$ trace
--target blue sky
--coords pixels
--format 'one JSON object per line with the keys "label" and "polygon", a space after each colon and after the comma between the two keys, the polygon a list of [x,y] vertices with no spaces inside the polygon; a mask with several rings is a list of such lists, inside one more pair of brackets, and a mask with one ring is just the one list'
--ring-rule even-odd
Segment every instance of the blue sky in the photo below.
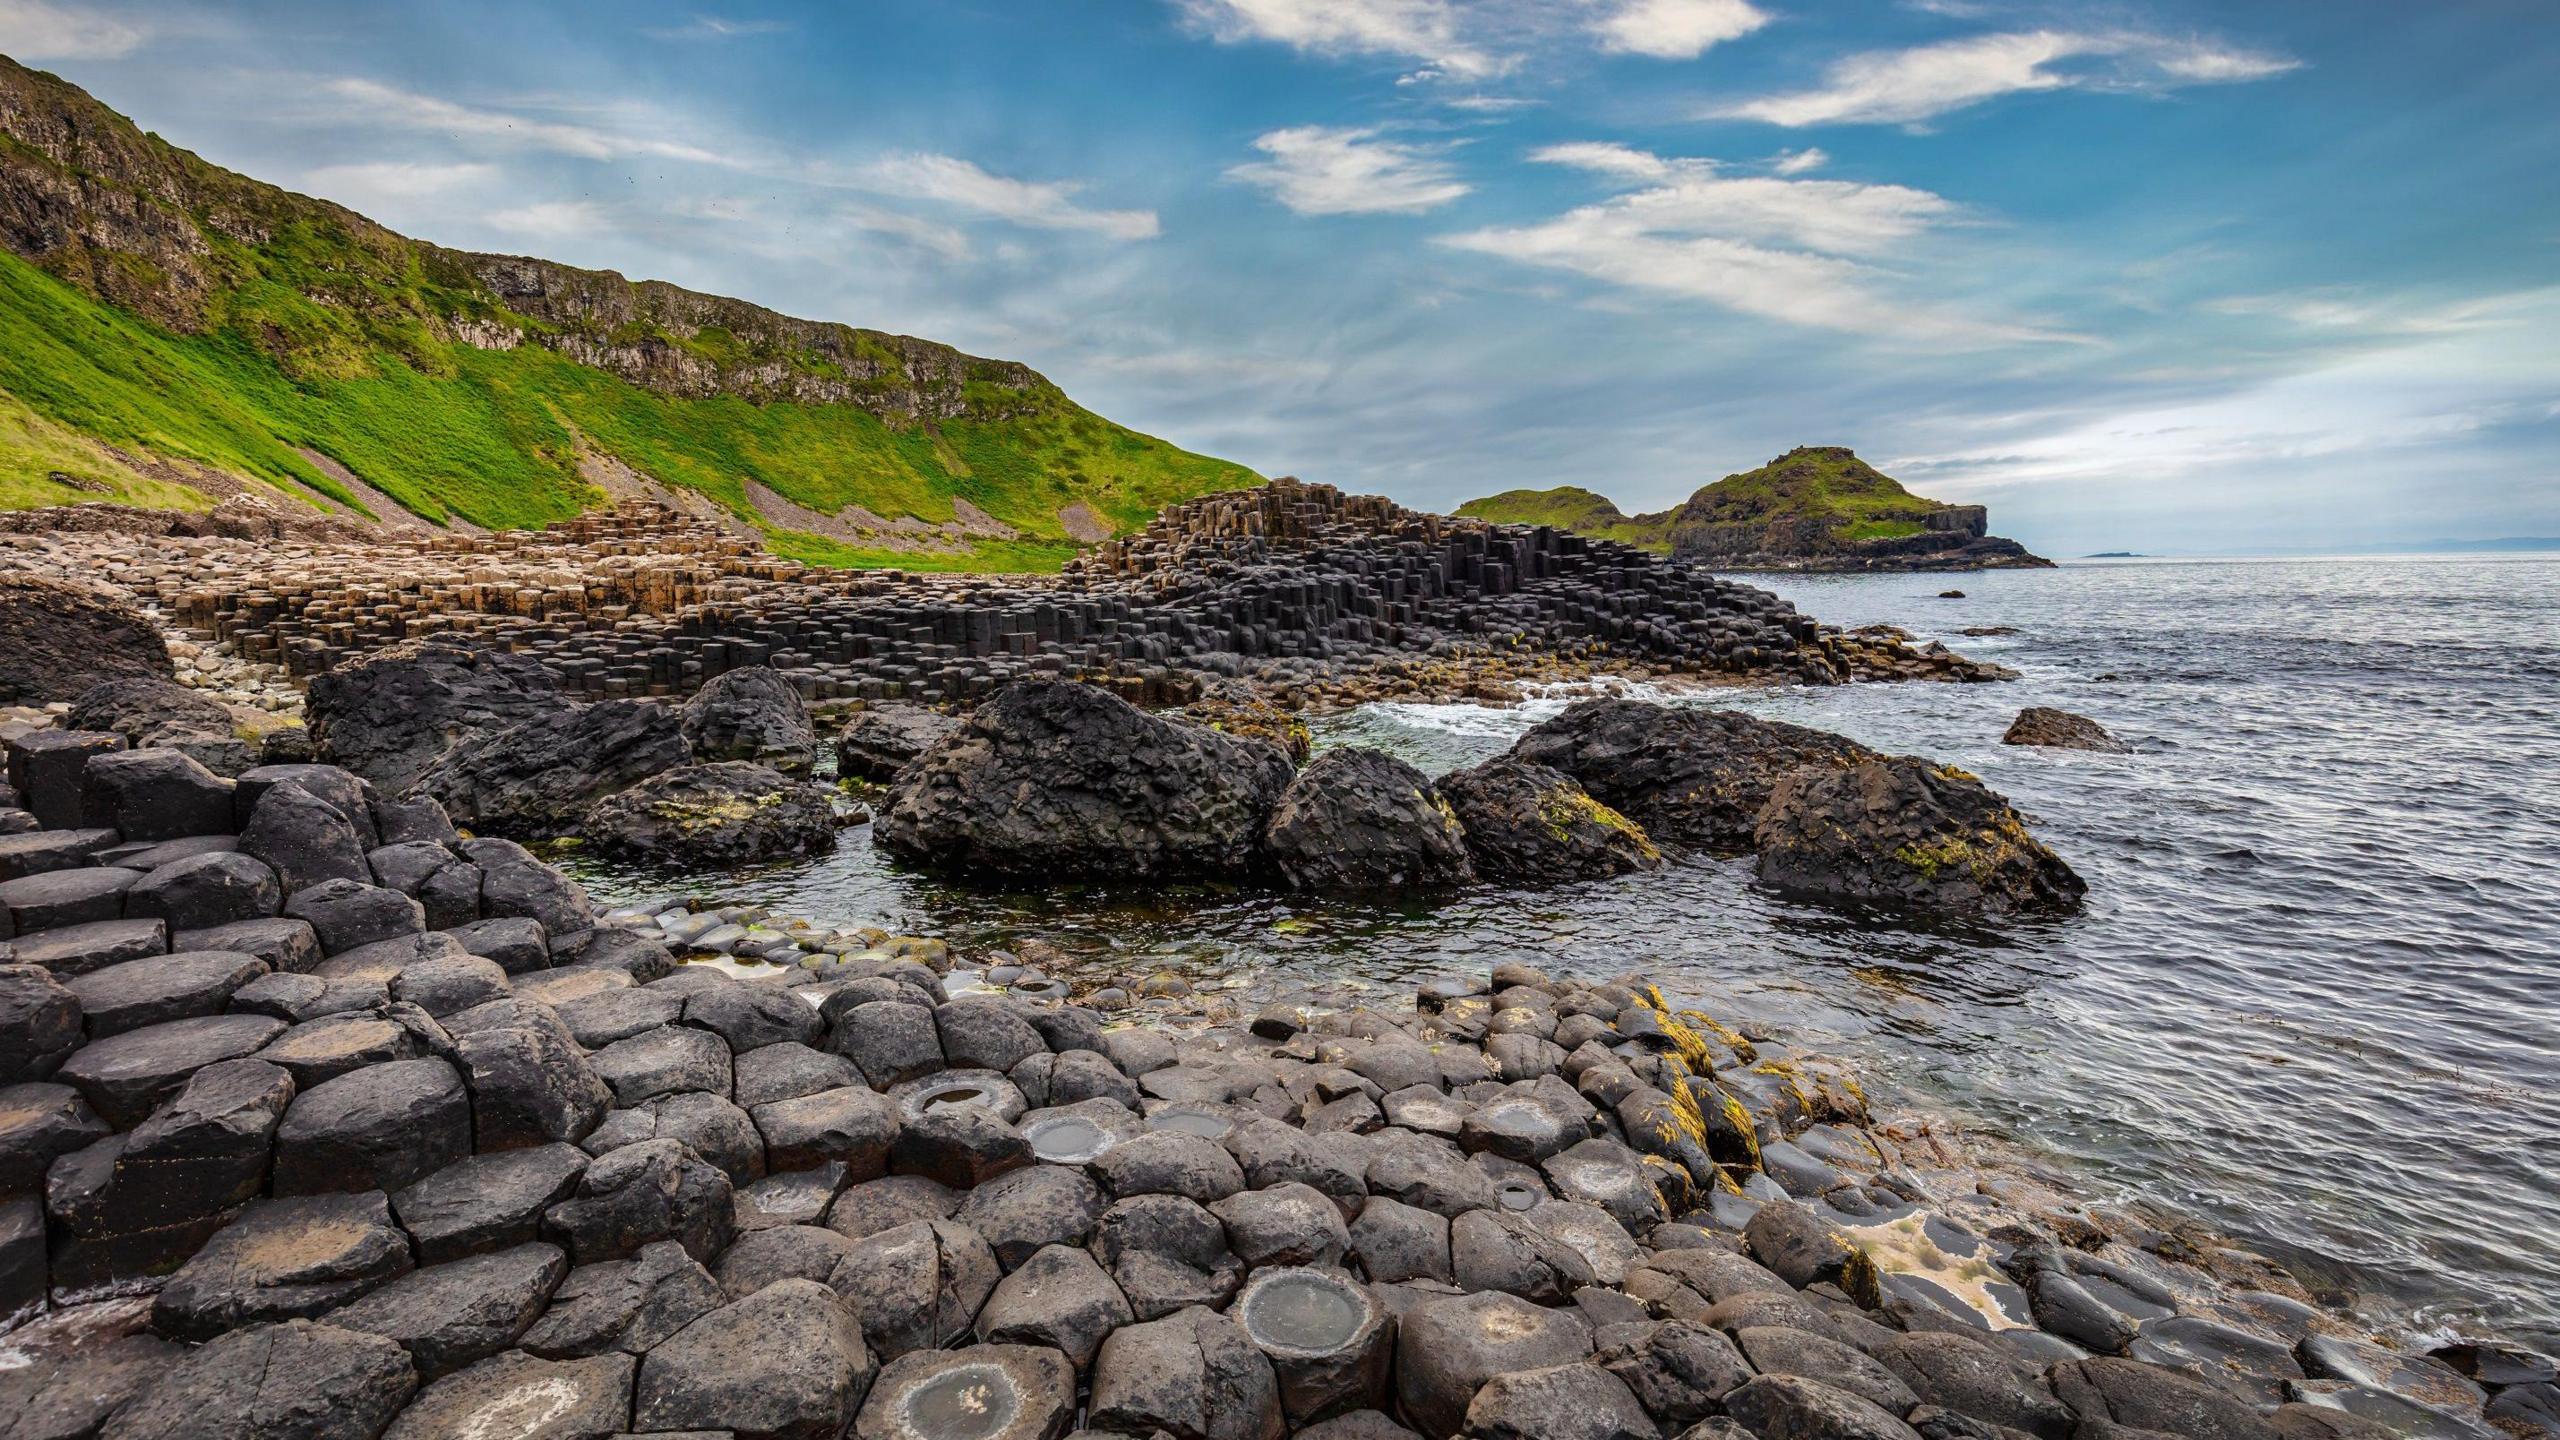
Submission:
{"label": "blue sky", "polygon": [[2545,3],[2012,4],[2005,0],[992,0],[559,4],[0,0],[0,51],[63,73],[179,145],[449,245],[547,255],[1030,361],[1099,412],[1214,454],[1437,508],[1505,487],[1579,483],[1646,509],[1801,443],[1848,444],[1927,495],[1991,504],[1996,528],[2046,550],[2213,551],[2560,533],[2560,13]]}

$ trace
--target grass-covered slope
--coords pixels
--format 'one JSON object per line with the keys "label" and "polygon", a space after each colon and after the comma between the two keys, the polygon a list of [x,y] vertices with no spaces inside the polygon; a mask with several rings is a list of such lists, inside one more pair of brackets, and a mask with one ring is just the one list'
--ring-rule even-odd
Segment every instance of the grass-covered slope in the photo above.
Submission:
{"label": "grass-covered slope", "polygon": [[[425,519],[511,528],[557,520],[608,501],[582,477],[580,462],[606,456],[661,484],[698,492],[767,535],[776,551],[816,562],[954,568],[1055,568],[1095,529],[1133,530],[1169,502],[1256,481],[1251,471],[1136,433],[1086,411],[1029,368],[902,336],[792,319],[740,302],[530,259],[466,254],[400,236],[349,211],[229,173],[143,133],[72,85],[0,58],[0,509],[104,498],[160,508],[202,508],[241,480],[336,510],[366,511],[368,502],[309,457],[322,456]],[[1012,529],[1013,539],[939,537],[923,552],[819,534],[758,509],[750,483],[825,517],[855,506],[883,519],[951,523],[964,502]]]}
{"label": "grass-covered slope", "polygon": [[1630,517],[1605,497],[1578,487],[1510,491],[1461,504],[1459,515],[1506,523],[1541,524],[1666,551],[1678,533],[1708,526],[1764,527],[1803,520],[1843,543],[1914,536],[1927,528],[1924,516],[1950,508],[1944,503],[1914,495],[1844,447],[1800,447],[1755,470],[1733,474],[1700,489],[1674,510]]}
{"label": "grass-covered slope", "polygon": [[1497,523],[1539,525],[1658,550],[1668,549],[1668,514],[1628,516],[1607,498],[1582,487],[1565,486],[1542,490],[1517,489],[1463,503],[1456,514]]}

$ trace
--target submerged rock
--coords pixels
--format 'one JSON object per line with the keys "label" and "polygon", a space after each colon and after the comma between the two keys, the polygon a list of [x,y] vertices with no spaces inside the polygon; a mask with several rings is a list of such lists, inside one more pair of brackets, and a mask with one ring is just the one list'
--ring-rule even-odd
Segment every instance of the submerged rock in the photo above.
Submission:
{"label": "submerged rock", "polygon": [[2087,887],[2074,871],[2031,835],[2007,801],[1965,772],[1911,757],[1868,760],[1843,770],[1808,768],[1791,773],[1779,785],[1758,820],[1761,880],[1781,890],[1944,914],[1987,914],[2076,908]]}
{"label": "submerged rock", "polygon": [[1736,712],[1611,699],[1581,702],[1531,730],[1508,752],[1511,759],[1552,768],[1572,778],[1594,797],[1642,826],[1652,840],[1738,851],[1753,843],[1755,819],[1783,776],[1802,767],[1839,768],[1876,758],[1876,753],[1845,737]]}
{"label": "submerged rock", "polygon": [[634,787],[606,797],[589,809],[581,828],[591,847],[642,861],[722,866],[807,854],[834,843],[834,816],[825,789],[760,765],[733,760],[684,766],[649,777]]}
{"label": "submerged rock", "polygon": [[2132,747],[2117,739],[2095,721],[2083,716],[2048,707],[2029,707],[2022,709],[2002,737],[2002,744],[2073,749],[2106,753],[2130,753]]}
{"label": "submerged rock", "polygon": [[940,866],[1042,878],[1087,876],[1123,879],[1237,875],[1253,868],[1263,827],[1292,774],[1282,749],[1147,714],[1100,689],[1070,682],[1034,681],[1011,686],[980,707],[963,729],[899,773],[892,800],[879,815],[876,838],[894,853]]}
{"label": "submerged rock", "polygon": [[1594,798],[1572,778],[1547,766],[1504,757],[1443,777],[1437,787],[1464,829],[1467,848],[1480,878],[1499,882],[1540,883],[1612,875],[1658,867],[1664,862],[1660,850],[1640,826]]}
{"label": "submerged rock", "polygon": [[1300,772],[1281,795],[1272,813],[1264,844],[1279,872],[1294,888],[1328,891],[1422,887],[1460,883],[1474,878],[1462,828],[1429,780],[1411,766],[1378,750],[1348,747],[1328,752]]}

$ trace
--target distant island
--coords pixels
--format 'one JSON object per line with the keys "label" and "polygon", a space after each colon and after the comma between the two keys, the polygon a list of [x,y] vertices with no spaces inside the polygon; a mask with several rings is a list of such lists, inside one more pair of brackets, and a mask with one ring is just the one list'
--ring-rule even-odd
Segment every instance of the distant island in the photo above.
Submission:
{"label": "distant island", "polygon": [[1457,514],[1486,521],[1540,525],[1653,549],[1718,569],[1835,572],[1876,571],[1935,571],[2049,567],[2052,562],[2027,552],[2018,542],[1987,535],[1987,510],[1981,506],[1954,505],[1917,496],[1843,447],[1799,447],[1755,470],[1728,476],[1700,489],[1675,509],[1629,517],[1607,498],[1581,487],[1510,491],[1465,502]]}
{"label": "distant island", "polygon": [[2082,557],[2089,559],[2144,558],[2149,558],[2141,552],[2127,551],[2109,551],[2105,552],[2093,552]]}

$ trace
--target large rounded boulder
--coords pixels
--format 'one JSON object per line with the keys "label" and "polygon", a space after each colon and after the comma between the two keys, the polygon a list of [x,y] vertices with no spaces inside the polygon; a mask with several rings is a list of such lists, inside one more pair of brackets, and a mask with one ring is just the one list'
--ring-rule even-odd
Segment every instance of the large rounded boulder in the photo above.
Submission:
{"label": "large rounded boulder", "polygon": [[1843,769],[1807,767],[1781,780],[1758,820],[1759,872],[1764,882],[1778,889],[1826,898],[1950,915],[2000,914],[2076,908],[2087,887],[2078,875],[2028,832],[2021,818],[2005,799],[1962,770],[1907,756],[1871,759]]}
{"label": "large rounded boulder", "polygon": [[466,738],[427,769],[414,789],[441,802],[454,821],[491,834],[549,835],[573,829],[590,806],[607,795],[691,760],[677,711],[656,702],[618,699],[549,711],[509,727]]}
{"label": "large rounded boulder", "polygon": [[1877,753],[1842,736],[1736,712],[1613,699],[1581,702],[1531,730],[1514,745],[1509,757],[1561,771],[1599,800],[1640,825],[1656,841],[1730,851],[1750,848],[1757,816],[1782,777],[1803,766],[1836,769],[1879,757]]}
{"label": "large rounded boulder", "polygon": [[343,663],[310,679],[307,695],[307,722],[319,757],[358,774],[393,795],[407,790],[460,741],[569,708],[550,672],[537,660],[471,641],[439,636],[406,642]]}
{"label": "large rounded boulder", "polygon": [[134,678],[172,679],[174,670],[165,642],[154,624],[128,599],[106,588],[29,574],[0,574],[0,654],[10,658],[0,669],[0,704],[39,704],[72,700],[100,681]]}
{"label": "large rounded boulder", "polygon": [[1430,781],[1411,765],[1377,750],[1346,746],[1317,758],[1289,784],[1274,808],[1264,844],[1271,859],[1291,887],[1324,891],[1378,889],[1455,884],[1475,878],[1462,827]]}
{"label": "large rounded boulder", "polygon": [[887,784],[899,770],[962,730],[963,720],[922,706],[891,703],[870,705],[853,717],[836,741],[838,772],[841,778]]}
{"label": "large rounded boulder", "polygon": [[1253,869],[1263,828],[1292,774],[1281,748],[1148,714],[1100,689],[1070,682],[1032,681],[1011,686],[980,706],[963,729],[901,771],[874,833],[894,853],[938,866],[1029,877],[1085,876],[1129,879],[1237,875]]}
{"label": "large rounded boulder", "polygon": [[682,708],[681,729],[696,758],[707,761],[741,761],[792,774],[806,773],[814,763],[817,739],[805,699],[789,680],[768,666],[750,666],[724,672],[703,686]]}
{"label": "large rounded boulder", "polygon": [[731,865],[807,854],[834,843],[835,818],[825,789],[760,765],[725,761],[681,767],[660,773],[597,803],[588,812],[581,830],[591,848],[633,859],[672,865]]}
{"label": "large rounded boulder", "polygon": [[1663,855],[1641,826],[1595,799],[1569,776],[1548,767],[1504,757],[1443,777],[1437,787],[1463,827],[1467,849],[1480,878],[1498,882],[1541,883],[1614,875],[1661,866]]}

